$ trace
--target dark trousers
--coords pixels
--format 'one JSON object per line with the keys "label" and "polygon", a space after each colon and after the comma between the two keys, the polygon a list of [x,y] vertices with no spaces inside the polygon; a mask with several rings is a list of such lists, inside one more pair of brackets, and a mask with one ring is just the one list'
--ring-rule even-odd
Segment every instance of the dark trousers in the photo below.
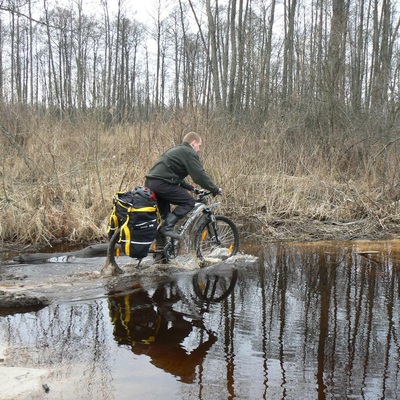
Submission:
{"label": "dark trousers", "polygon": [[194,208],[195,202],[194,198],[184,189],[180,186],[175,184],[171,184],[158,179],[147,178],[144,185],[146,186],[155,192],[160,211],[164,218],[170,211],[170,205],[177,205],[173,212],[180,220],[183,217]]}

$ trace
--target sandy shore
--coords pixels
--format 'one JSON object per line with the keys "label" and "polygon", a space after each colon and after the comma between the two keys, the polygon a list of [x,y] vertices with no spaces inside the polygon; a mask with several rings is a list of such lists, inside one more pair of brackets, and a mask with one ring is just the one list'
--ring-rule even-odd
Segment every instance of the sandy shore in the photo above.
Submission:
{"label": "sandy shore", "polygon": [[49,371],[45,369],[29,368],[15,367],[7,365],[7,348],[0,345],[0,385],[1,389],[0,398],[2,400],[20,400],[26,398],[39,398],[46,392],[42,385],[44,384],[46,376],[48,375]]}

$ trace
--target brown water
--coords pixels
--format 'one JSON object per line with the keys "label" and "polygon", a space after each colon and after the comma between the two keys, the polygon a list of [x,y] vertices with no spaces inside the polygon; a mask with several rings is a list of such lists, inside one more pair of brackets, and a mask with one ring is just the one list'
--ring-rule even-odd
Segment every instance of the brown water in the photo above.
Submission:
{"label": "brown water", "polygon": [[37,398],[56,399],[248,399],[398,399],[400,383],[400,242],[389,242],[335,242],[300,244],[273,244],[253,249],[259,260],[243,257],[234,264],[203,271],[198,275],[190,273],[180,274],[176,280],[155,284],[130,285],[126,282],[102,297],[92,300],[57,303],[33,313],[11,315],[0,319],[0,342],[12,349],[12,360],[17,365],[32,366],[52,370],[44,381],[51,391]]}

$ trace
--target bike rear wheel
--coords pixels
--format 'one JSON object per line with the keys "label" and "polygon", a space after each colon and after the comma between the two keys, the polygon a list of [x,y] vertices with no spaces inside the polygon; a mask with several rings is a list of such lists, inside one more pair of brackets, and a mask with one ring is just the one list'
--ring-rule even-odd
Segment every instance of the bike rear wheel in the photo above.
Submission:
{"label": "bike rear wheel", "polygon": [[210,218],[206,218],[202,224],[199,227],[195,233],[194,240],[194,247],[198,258],[203,262],[208,257],[229,257],[235,255],[239,248],[239,233],[237,228],[233,221],[226,217],[216,215],[214,221]]}

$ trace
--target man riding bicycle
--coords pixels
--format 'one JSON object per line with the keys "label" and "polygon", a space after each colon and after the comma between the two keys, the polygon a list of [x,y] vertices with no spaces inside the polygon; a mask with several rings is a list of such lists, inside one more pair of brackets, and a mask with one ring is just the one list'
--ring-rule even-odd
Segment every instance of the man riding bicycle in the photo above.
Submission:
{"label": "man riding bicycle", "polygon": [[[177,240],[181,238],[179,234],[175,232],[174,227],[178,221],[194,208],[195,202],[194,198],[186,190],[194,190],[193,186],[183,180],[189,175],[195,183],[214,194],[222,194],[222,189],[215,185],[206,173],[201,162],[198,154],[202,145],[202,138],[195,132],[190,132],[184,136],[182,143],[166,151],[158,160],[146,176],[145,185],[156,193],[158,204],[162,215],[164,219],[164,224],[160,231],[163,235],[172,237]],[[171,213],[170,204],[177,206]]]}

